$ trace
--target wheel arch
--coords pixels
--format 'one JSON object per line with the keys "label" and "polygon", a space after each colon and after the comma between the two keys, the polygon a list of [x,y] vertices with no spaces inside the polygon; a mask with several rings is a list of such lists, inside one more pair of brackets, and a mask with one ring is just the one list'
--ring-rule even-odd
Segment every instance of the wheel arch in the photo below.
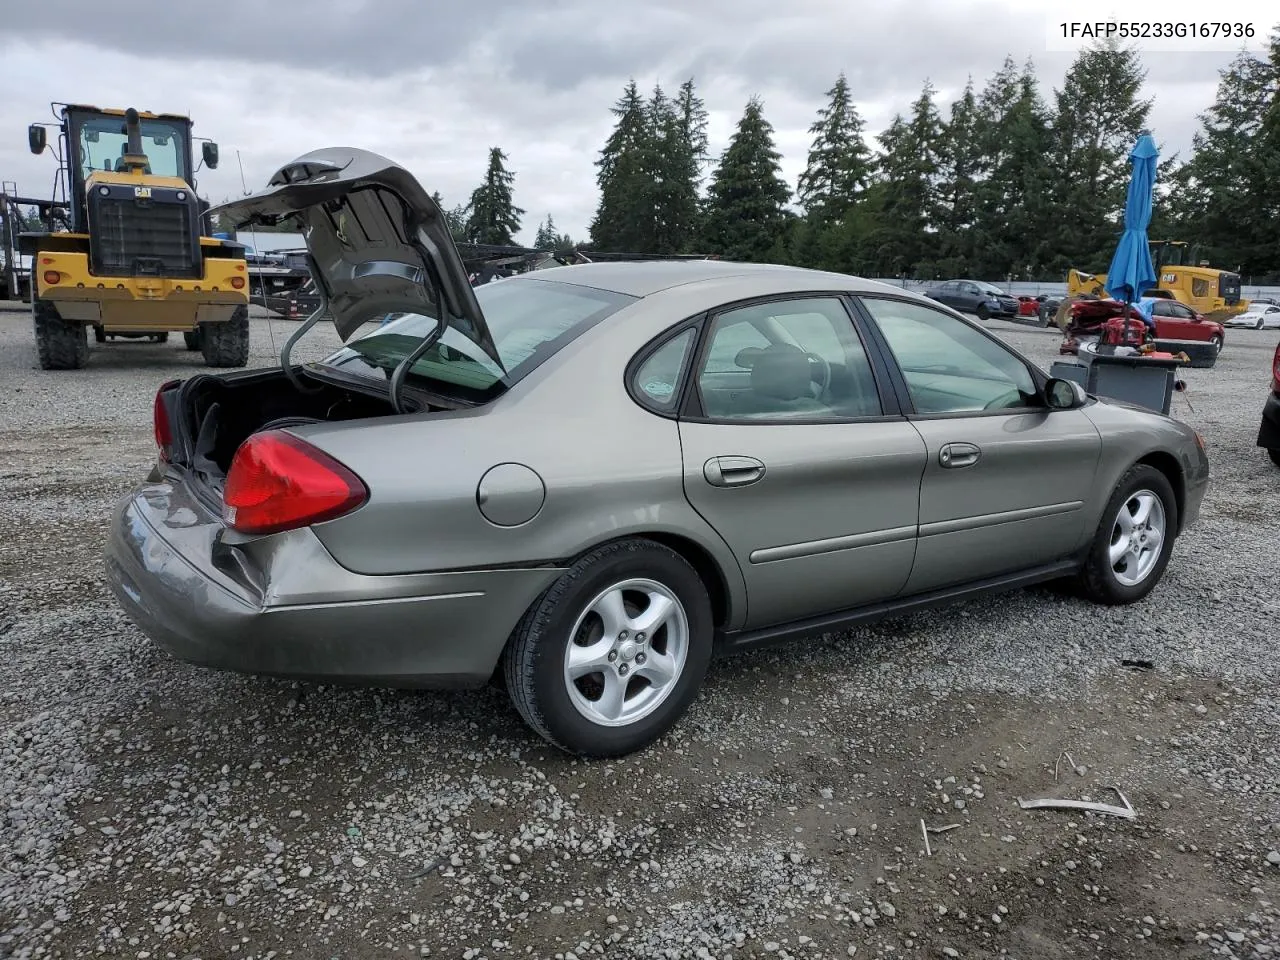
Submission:
{"label": "wheel arch", "polygon": [[1186,489],[1185,478],[1181,465],[1176,456],[1166,451],[1157,450],[1148,453],[1134,463],[1137,465],[1148,465],[1159,471],[1168,481],[1173,490],[1177,512],[1177,527],[1174,535],[1180,534],[1182,530],[1185,505]]}
{"label": "wheel arch", "polygon": [[573,557],[562,562],[566,568],[582,557],[609,544],[631,540],[648,540],[672,550],[689,563],[706,588],[711,605],[714,628],[719,630],[745,618],[745,586],[738,581],[739,591],[734,590],[725,571],[710,549],[693,537],[670,530],[647,529],[630,531],[593,542],[585,546]]}

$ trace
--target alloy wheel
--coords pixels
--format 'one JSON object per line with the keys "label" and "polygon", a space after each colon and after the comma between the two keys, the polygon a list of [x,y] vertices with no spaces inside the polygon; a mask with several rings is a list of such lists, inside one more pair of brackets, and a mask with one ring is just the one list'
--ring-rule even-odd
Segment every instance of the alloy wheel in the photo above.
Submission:
{"label": "alloy wheel", "polygon": [[1114,521],[1108,556],[1113,574],[1120,584],[1130,587],[1140,584],[1151,574],[1159,559],[1166,534],[1166,514],[1160,497],[1151,491],[1144,489],[1132,494],[1121,507]]}
{"label": "alloy wheel", "polygon": [[612,727],[628,726],[649,716],[676,688],[689,653],[690,631],[688,615],[674,591],[651,579],[630,579],[614,584],[595,596],[575,622],[565,653],[563,675],[569,697],[576,710],[592,723]]}

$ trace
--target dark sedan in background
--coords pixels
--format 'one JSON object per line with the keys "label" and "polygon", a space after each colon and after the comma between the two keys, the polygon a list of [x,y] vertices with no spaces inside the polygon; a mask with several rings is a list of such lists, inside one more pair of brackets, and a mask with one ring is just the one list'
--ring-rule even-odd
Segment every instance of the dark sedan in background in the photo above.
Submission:
{"label": "dark sedan in background", "polygon": [[983,320],[993,317],[1017,317],[1019,310],[1018,299],[990,283],[970,280],[950,280],[941,283],[926,291],[926,296],[962,312],[974,314]]}

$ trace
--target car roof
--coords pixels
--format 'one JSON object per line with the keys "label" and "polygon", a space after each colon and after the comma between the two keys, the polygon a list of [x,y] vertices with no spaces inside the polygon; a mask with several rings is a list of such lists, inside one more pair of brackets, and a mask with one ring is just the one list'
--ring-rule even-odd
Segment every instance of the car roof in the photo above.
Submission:
{"label": "car roof", "polygon": [[827,288],[852,292],[906,292],[900,287],[849,275],[776,264],[745,263],[719,260],[684,260],[680,261],[627,261],[583,264],[545,269],[518,275],[519,279],[564,282],[642,298],[674,287],[738,277],[746,279],[794,280],[799,289]]}

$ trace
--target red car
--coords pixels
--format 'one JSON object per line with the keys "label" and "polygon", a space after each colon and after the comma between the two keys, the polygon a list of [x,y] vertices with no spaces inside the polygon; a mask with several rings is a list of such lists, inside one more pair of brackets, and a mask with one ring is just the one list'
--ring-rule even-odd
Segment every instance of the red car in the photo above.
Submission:
{"label": "red car", "polygon": [[[1180,302],[1162,298],[1149,298],[1141,302],[1150,304],[1152,316],[1155,324],[1154,339],[1161,341],[1193,341],[1213,343],[1218,354],[1222,351],[1225,337],[1225,327],[1220,323],[1208,319]],[[1081,300],[1073,304],[1064,342],[1060,349],[1061,353],[1075,353],[1079,336],[1096,336],[1106,321],[1124,314],[1125,308],[1123,302],[1110,299]],[[1138,317],[1137,304],[1130,307],[1131,316]]]}
{"label": "red car", "polygon": [[1156,338],[1163,340],[1186,340],[1214,342],[1220,352],[1224,344],[1225,327],[1220,323],[1208,319],[1183,303],[1171,299],[1157,298],[1149,298],[1152,305],[1152,314],[1156,324]]}
{"label": "red car", "polygon": [[1264,406],[1262,421],[1257,440],[1257,445],[1266,449],[1272,462],[1280,467],[1280,345],[1278,345],[1272,360],[1271,377],[1271,390]]}

